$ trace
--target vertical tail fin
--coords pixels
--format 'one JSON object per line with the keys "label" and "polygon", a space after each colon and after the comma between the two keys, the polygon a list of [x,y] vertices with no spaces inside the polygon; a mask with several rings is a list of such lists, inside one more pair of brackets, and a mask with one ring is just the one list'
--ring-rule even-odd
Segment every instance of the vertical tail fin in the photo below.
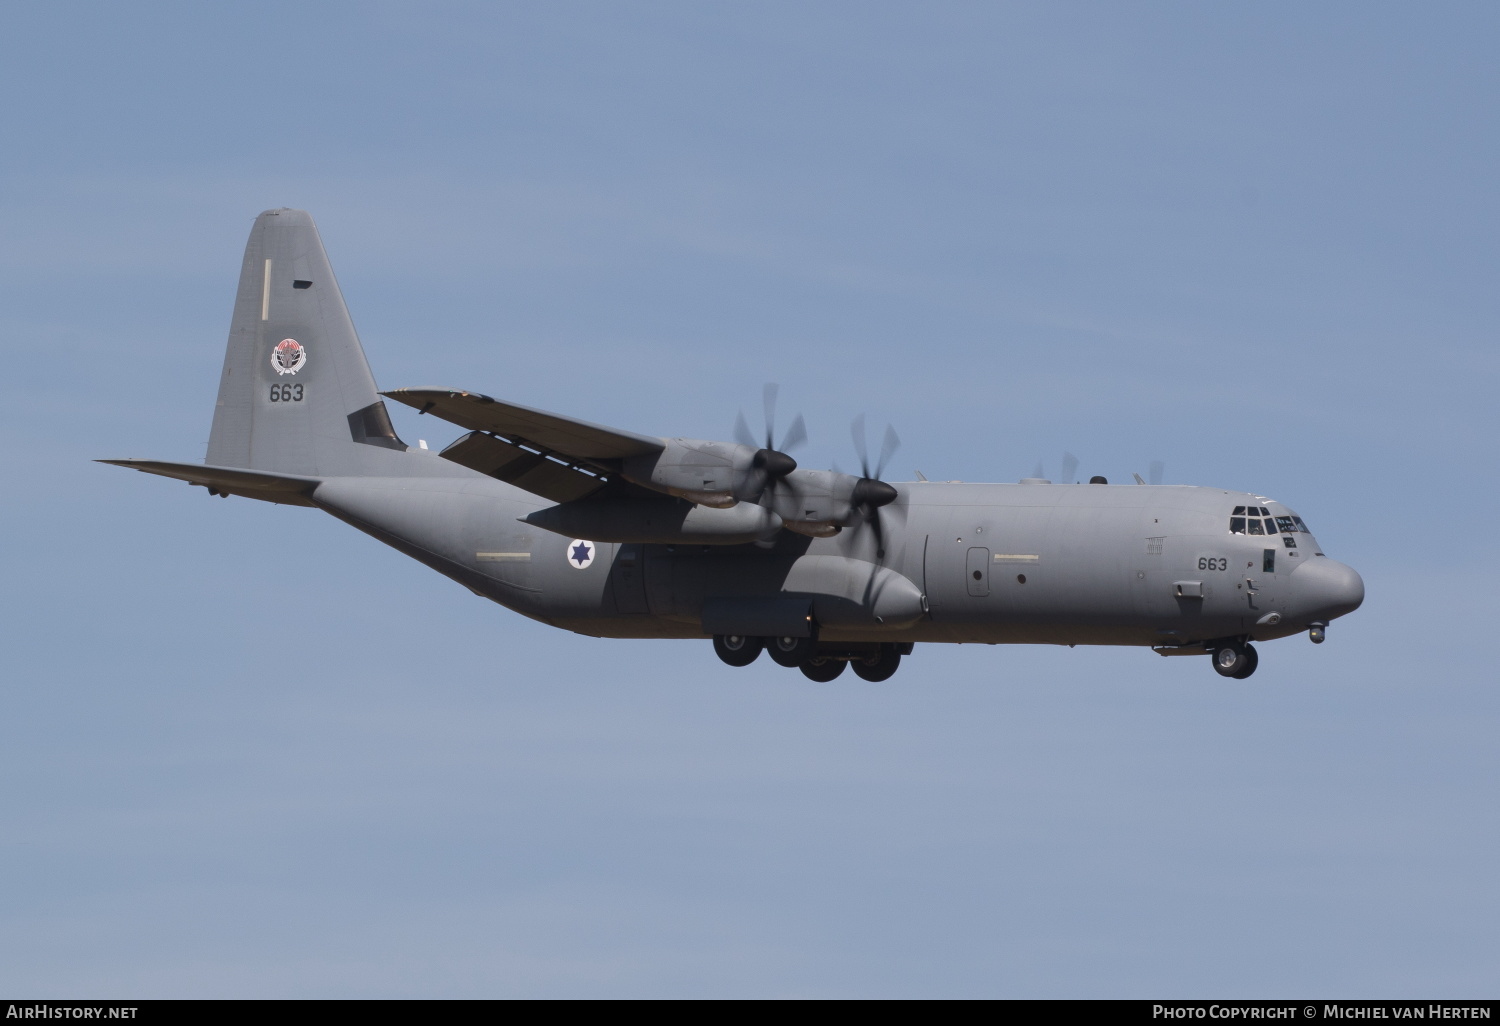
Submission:
{"label": "vertical tail fin", "polygon": [[245,252],[207,455],[207,464],[312,476],[402,475],[406,446],[397,437],[375,384],[313,220],[305,211],[281,209],[262,212],[255,221]]}

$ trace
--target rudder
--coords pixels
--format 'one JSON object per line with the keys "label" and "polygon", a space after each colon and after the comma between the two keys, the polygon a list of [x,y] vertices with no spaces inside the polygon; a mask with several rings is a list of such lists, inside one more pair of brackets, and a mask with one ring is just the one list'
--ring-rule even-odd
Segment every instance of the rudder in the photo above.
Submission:
{"label": "rudder", "polygon": [[402,475],[407,447],[397,437],[376,386],[315,225],[308,212],[283,208],[264,212],[256,218],[245,252],[206,459],[207,464],[312,476]]}

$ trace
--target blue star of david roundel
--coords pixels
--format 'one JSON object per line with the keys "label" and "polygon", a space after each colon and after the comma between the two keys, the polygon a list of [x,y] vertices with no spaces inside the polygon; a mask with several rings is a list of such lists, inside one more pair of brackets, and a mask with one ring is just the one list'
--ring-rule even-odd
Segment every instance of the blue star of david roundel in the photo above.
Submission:
{"label": "blue star of david roundel", "polygon": [[591,565],[597,553],[597,547],[595,543],[580,539],[574,539],[569,545],[567,551],[567,558],[570,565],[577,569],[584,569]]}

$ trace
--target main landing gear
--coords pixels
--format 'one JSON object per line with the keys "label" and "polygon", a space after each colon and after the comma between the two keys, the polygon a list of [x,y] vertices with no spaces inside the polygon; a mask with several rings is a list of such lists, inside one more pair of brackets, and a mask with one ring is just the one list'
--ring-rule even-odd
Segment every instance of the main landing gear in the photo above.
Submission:
{"label": "main landing gear", "polygon": [[815,637],[761,637],[717,634],[713,639],[714,651],[722,661],[732,666],[746,666],[753,662],[764,648],[776,663],[785,667],[800,669],[804,676],[815,682],[829,682],[841,675],[848,664],[861,679],[872,682],[885,681],[896,673],[903,655],[913,651],[910,643],[867,643],[852,645],[820,644]]}
{"label": "main landing gear", "polygon": [[1215,670],[1222,676],[1237,679],[1246,679],[1254,673],[1258,664],[1258,656],[1254,647],[1247,642],[1230,641],[1220,644],[1211,654]]}
{"label": "main landing gear", "polygon": [[715,653],[722,661],[731,666],[746,666],[753,662],[759,655],[763,646],[764,639],[757,637],[734,635],[716,635],[713,639]]}

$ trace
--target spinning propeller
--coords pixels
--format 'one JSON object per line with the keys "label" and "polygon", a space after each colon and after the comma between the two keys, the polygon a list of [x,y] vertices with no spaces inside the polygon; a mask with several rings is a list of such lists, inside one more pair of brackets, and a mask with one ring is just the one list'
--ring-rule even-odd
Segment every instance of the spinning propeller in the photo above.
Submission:
{"label": "spinning propeller", "polygon": [[751,432],[742,411],[736,415],[735,438],[739,443],[748,447],[759,447],[751,466],[763,475],[755,496],[756,501],[768,490],[774,491],[778,482],[797,469],[797,462],[785,452],[806,442],[807,436],[804,417],[797,415],[778,447],[775,443],[775,411],[779,386],[769,382],[763,388],[763,405],[765,432],[764,445],[760,444]]}
{"label": "spinning propeller", "polygon": [[860,461],[861,476],[854,486],[850,496],[851,507],[860,515],[859,525],[868,524],[874,535],[878,558],[882,558],[885,552],[883,524],[880,515],[880,508],[894,502],[899,493],[893,486],[880,479],[890,458],[899,447],[900,440],[893,428],[888,425],[882,443],[879,457],[873,469],[870,465],[864,414],[859,414],[852,423],[851,432],[855,448]]}

